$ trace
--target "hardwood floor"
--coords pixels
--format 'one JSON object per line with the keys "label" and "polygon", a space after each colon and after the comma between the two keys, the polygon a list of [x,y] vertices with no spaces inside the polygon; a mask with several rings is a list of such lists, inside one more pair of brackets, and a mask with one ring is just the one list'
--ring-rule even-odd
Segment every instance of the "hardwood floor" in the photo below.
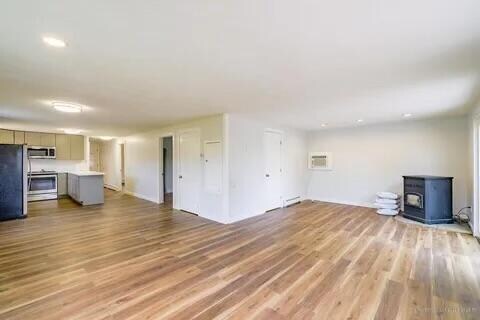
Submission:
{"label": "hardwood floor", "polygon": [[307,202],[230,225],[223,225],[119,193],[107,191],[105,206],[81,207],[68,200],[31,204],[29,219],[0,223],[0,319],[286,319],[480,319],[480,247],[474,237],[402,224],[391,218],[378,216],[370,209],[341,205]]}

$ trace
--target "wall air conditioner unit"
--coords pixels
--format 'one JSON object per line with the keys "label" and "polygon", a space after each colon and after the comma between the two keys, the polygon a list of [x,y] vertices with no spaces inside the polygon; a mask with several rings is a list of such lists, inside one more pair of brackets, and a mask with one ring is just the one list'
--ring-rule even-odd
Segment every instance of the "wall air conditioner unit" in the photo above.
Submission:
{"label": "wall air conditioner unit", "polygon": [[332,170],[332,165],[333,163],[332,158],[332,154],[329,152],[310,152],[309,155],[309,169],[314,170]]}

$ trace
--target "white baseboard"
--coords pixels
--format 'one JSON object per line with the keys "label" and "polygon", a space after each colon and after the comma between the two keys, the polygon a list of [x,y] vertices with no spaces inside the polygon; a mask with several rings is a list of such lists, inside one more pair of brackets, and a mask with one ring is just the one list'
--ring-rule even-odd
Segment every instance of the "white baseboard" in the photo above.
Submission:
{"label": "white baseboard", "polygon": [[227,223],[231,224],[234,223],[251,218],[259,216],[266,213],[265,212],[264,210],[263,212],[259,212],[252,215],[236,217],[237,218],[230,218],[229,222]]}
{"label": "white baseboard", "polygon": [[154,199],[147,196],[145,196],[141,194],[136,193],[126,190],[123,192],[128,195],[132,196],[145,200],[159,204],[157,203],[159,203],[158,199]]}
{"label": "white baseboard", "polygon": [[[230,224],[245,220],[251,218],[259,216],[264,214],[268,211],[259,211],[255,213],[247,216],[248,215],[239,216],[241,217],[232,218],[226,223],[229,224]],[[286,201],[283,202],[283,208],[285,208],[291,205],[297,204],[307,200],[305,197],[301,196],[297,197],[296,197],[295,201],[288,202]]]}
{"label": "white baseboard", "polygon": [[233,223],[227,218],[213,219],[210,217],[199,215],[199,217],[212,221],[217,223],[224,224],[228,224]]}
{"label": "white baseboard", "polygon": [[362,202],[357,202],[353,201],[343,200],[328,198],[320,198],[310,197],[311,200],[316,201],[332,203],[348,205],[364,207],[371,208],[377,208],[372,204],[374,203]]}
{"label": "white baseboard", "polygon": [[475,237],[479,238],[480,236],[479,234],[477,234],[475,229],[474,228],[473,222],[471,219],[468,223],[469,226],[472,231],[472,233]]}

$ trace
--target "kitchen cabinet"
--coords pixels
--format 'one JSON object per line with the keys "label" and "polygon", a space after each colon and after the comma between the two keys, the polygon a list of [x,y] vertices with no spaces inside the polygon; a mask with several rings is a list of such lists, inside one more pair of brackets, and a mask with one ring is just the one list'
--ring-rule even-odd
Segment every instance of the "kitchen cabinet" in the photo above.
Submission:
{"label": "kitchen cabinet", "polygon": [[49,133],[16,131],[4,129],[0,129],[0,143],[5,144],[28,144],[29,146],[56,147],[56,160],[85,160],[85,137],[80,135],[73,135]]}
{"label": "kitchen cabinet", "polygon": [[0,129],[0,144],[14,144],[14,131],[4,129]]}
{"label": "kitchen cabinet", "polygon": [[35,132],[25,132],[25,143],[29,145],[30,146],[41,146],[41,133]]}
{"label": "kitchen cabinet", "polygon": [[55,134],[49,133],[40,133],[40,146],[49,147],[54,147],[55,145]]}
{"label": "kitchen cabinet", "polygon": [[66,197],[68,194],[68,177],[67,173],[58,173],[57,186],[58,197]]}
{"label": "kitchen cabinet", "polygon": [[56,137],[56,160],[84,160],[85,158],[84,154],[85,150],[85,140],[84,136],[75,135],[57,134]]}
{"label": "kitchen cabinet", "polygon": [[59,160],[70,160],[71,158],[71,149],[70,136],[65,134],[57,134],[56,137],[56,159]]}
{"label": "kitchen cabinet", "polygon": [[15,131],[14,134],[14,143],[17,144],[25,144],[25,132],[23,131]]}
{"label": "kitchen cabinet", "polygon": [[73,199],[76,201],[78,201],[79,197],[79,180],[78,175],[72,174],[73,173],[68,173],[67,176],[67,181],[68,195]]}
{"label": "kitchen cabinet", "polygon": [[104,204],[104,192],[103,188],[104,184],[103,173],[87,171],[80,171],[78,172],[68,172],[68,194],[72,199],[83,205]]}
{"label": "kitchen cabinet", "polygon": [[70,138],[70,159],[73,160],[84,160],[85,158],[85,154],[84,156],[85,150],[85,140],[84,136],[76,135],[71,135]]}

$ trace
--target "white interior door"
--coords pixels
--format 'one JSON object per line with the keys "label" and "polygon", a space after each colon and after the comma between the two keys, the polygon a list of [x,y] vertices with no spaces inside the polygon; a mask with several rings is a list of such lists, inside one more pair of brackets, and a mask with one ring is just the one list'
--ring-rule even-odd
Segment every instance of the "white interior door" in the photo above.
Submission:
{"label": "white interior door", "polygon": [[164,166],[163,151],[163,142],[164,138],[160,136],[159,141],[159,163],[158,167],[159,177],[158,176],[159,182],[159,190],[158,188],[159,194],[159,201],[160,203],[164,203],[165,199],[164,198],[164,185],[163,180],[164,182],[163,171]]}
{"label": "white interior door", "polygon": [[282,171],[281,163],[282,155],[282,137],[281,133],[273,132],[265,132],[265,159],[266,163],[265,165],[266,197],[266,211],[281,207],[282,207],[281,177]]}
{"label": "white interior door", "polygon": [[120,153],[121,161],[121,166],[120,170],[121,174],[121,181],[122,185],[125,184],[125,145],[124,143],[120,145],[120,149],[121,155]]}
{"label": "white interior door", "polygon": [[201,175],[201,156],[200,133],[198,130],[185,131],[179,135],[179,163],[178,184],[179,208],[182,210],[198,214],[199,212],[199,198],[201,185],[200,181]]}

